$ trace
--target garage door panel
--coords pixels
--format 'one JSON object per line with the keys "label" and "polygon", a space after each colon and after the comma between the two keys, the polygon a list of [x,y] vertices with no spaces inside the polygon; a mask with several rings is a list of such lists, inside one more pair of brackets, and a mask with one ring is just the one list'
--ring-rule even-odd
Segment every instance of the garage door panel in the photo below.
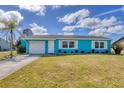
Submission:
{"label": "garage door panel", "polygon": [[29,54],[44,54],[45,52],[45,42],[43,41],[30,41],[29,44]]}

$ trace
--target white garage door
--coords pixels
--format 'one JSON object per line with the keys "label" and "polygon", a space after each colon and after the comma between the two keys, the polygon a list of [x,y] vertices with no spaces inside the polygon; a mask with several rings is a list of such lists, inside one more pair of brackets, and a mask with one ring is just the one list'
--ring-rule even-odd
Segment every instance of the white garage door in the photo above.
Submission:
{"label": "white garage door", "polygon": [[44,54],[45,52],[45,42],[43,41],[30,41],[29,44],[29,54]]}

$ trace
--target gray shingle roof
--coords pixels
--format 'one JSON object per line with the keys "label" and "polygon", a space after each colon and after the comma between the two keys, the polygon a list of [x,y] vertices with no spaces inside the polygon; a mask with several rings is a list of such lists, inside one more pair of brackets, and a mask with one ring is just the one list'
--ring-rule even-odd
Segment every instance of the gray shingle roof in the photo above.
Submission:
{"label": "gray shingle roof", "polygon": [[31,36],[26,38],[22,38],[28,40],[34,40],[32,39],[39,40],[52,39],[78,39],[91,40],[112,40],[109,38],[98,36],[88,36],[74,35],[34,35],[36,36]]}

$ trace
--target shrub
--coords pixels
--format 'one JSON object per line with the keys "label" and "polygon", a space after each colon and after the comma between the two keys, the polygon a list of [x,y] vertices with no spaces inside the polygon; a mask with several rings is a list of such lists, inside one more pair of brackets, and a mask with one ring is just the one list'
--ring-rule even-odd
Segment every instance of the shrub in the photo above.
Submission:
{"label": "shrub", "polygon": [[75,53],[78,53],[78,50],[75,50]]}
{"label": "shrub", "polygon": [[90,52],[87,53],[90,54]]}
{"label": "shrub", "polygon": [[26,48],[22,47],[21,46],[21,42],[19,41],[17,41],[16,47],[18,55],[19,54],[21,54],[26,52]]}
{"label": "shrub", "polygon": [[119,43],[114,43],[112,46],[113,49],[115,54],[119,55],[123,49],[124,47]]}
{"label": "shrub", "polygon": [[68,52],[64,51],[65,54]]}
{"label": "shrub", "polygon": [[57,51],[60,53],[61,53],[61,50]]}
{"label": "shrub", "polygon": [[103,54],[106,52],[101,52]]}
{"label": "shrub", "polygon": [[105,53],[109,53],[108,49],[107,51],[106,49]]}
{"label": "shrub", "polygon": [[95,52],[98,53],[99,53],[99,51]]}
{"label": "shrub", "polygon": [[92,53],[95,53],[95,49],[92,49]]}
{"label": "shrub", "polygon": [[81,51],[81,53],[85,53],[85,51]]}
{"label": "shrub", "polygon": [[70,52],[73,53],[73,51]]}

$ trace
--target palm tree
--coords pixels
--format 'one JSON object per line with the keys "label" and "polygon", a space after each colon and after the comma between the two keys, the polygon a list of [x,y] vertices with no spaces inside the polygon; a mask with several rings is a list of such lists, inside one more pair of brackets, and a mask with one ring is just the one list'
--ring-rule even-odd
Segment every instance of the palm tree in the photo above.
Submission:
{"label": "palm tree", "polygon": [[[14,41],[15,36],[14,29],[18,27],[20,25],[16,23],[18,22],[12,21],[8,21],[6,22],[2,22],[5,26],[6,27],[2,28],[2,32],[3,30],[5,34],[3,35],[7,37],[5,38],[9,41],[10,45],[10,56],[12,59],[13,55]],[[6,31],[6,32],[5,33],[5,31]]]}

